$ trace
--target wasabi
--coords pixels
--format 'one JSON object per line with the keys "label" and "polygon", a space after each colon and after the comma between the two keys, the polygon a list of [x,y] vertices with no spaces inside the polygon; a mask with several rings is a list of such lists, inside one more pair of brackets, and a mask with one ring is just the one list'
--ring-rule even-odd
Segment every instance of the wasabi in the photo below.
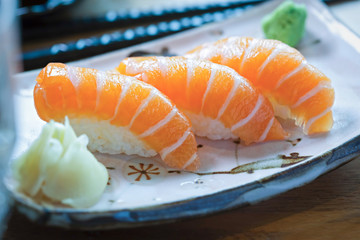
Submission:
{"label": "wasabi", "polygon": [[264,17],[262,23],[262,27],[266,38],[279,40],[293,47],[297,45],[303,36],[305,29],[305,24],[307,13],[305,6],[302,4],[296,4],[292,1],[288,0],[284,2],[270,14]]}
{"label": "wasabi", "polygon": [[29,149],[22,154],[14,163],[13,169],[14,177],[17,181],[19,190],[38,200],[44,195],[51,200],[77,208],[85,208],[94,205],[100,198],[107,184],[108,178],[108,174],[106,168],[87,150],[88,139],[86,135],[76,136],[66,117],[65,125],[51,121],[44,126],[40,135],[32,144]]}

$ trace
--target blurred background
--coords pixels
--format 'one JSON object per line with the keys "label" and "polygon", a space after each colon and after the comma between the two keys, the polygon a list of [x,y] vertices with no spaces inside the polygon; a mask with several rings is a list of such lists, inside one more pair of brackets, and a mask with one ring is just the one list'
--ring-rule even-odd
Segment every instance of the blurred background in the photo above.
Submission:
{"label": "blurred background", "polygon": [[[89,57],[110,51],[127,47],[139,43],[151,40],[235,16],[252,7],[267,0],[186,0],[178,1],[156,0],[149,1],[143,0],[108,0],[104,1],[92,0],[22,0],[18,10],[21,26],[22,56],[24,70],[41,68],[51,61],[67,62]],[[345,1],[323,0],[330,5]]]}

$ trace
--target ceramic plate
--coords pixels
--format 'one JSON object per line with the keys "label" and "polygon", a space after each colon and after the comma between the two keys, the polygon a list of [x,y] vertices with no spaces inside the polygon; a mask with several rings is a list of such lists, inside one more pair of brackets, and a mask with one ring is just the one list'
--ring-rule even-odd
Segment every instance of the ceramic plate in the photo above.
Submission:
{"label": "ceramic plate", "polygon": [[[65,227],[89,229],[99,229],[145,225],[173,221],[186,218],[205,215],[262,201],[282,192],[301,186],[315,179],[319,176],[351,160],[360,152],[360,112],[358,108],[360,101],[360,85],[358,78],[360,71],[360,40],[332,16],[324,4],[318,1],[303,1],[307,5],[308,15],[306,34],[298,48],[305,56],[310,63],[316,66],[332,79],[336,94],[336,100],[333,110],[335,122],[333,129],[327,134],[309,137],[304,135],[290,122],[282,122],[291,133],[291,138],[286,141],[272,142],[243,146],[237,141],[212,141],[202,138],[197,138],[199,156],[204,164],[197,174],[168,169],[156,158],[146,159],[135,156],[96,154],[97,158],[105,164],[111,177],[105,192],[99,202],[93,207],[86,209],[75,209],[50,204],[45,202],[39,203],[16,191],[11,175],[7,178],[7,185],[14,194],[19,210],[31,219],[41,223]],[[123,58],[136,51],[149,51],[161,53],[165,47],[171,53],[180,55],[202,43],[230,36],[247,36],[262,37],[261,18],[276,7],[281,1],[271,1],[247,11],[242,15],[220,23],[210,25],[119,51],[72,63],[73,65],[108,70],[114,68]],[[27,148],[38,135],[44,123],[37,115],[33,104],[32,91],[38,71],[33,71],[16,75],[17,91],[15,95],[18,133],[18,141],[15,151],[14,158]]]}

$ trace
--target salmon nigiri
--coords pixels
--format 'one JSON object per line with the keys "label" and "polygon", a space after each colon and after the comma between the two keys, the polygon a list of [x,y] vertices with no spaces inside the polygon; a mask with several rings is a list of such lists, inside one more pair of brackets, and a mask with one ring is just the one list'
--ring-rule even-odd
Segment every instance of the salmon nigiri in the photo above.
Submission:
{"label": "salmon nigiri", "polygon": [[191,58],[208,60],[231,67],[254,84],[273,104],[275,108],[282,111],[274,111],[281,117],[294,119],[297,125],[303,127],[304,132],[307,134],[326,132],[330,130],[333,124],[332,110],[331,109],[334,102],[334,90],[329,79],[321,72],[316,68],[308,63],[302,55],[295,49],[277,40],[262,39],[258,39],[247,37],[231,37],[212,43],[207,43],[196,48],[188,53],[186,57]]}
{"label": "salmon nigiri", "polygon": [[286,138],[287,134],[274,116],[274,112],[272,106],[249,82],[238,74],[233,69],[207,61],[193,60],[182,57],[137,57],[135,58],[127,58],[121,62],[117,69],[122,74],[133,76],[154,86],[170,98],[191,120],[195,134],[213,139],[218,139],[239,138],[246,144],[271,140],[278,140]]}
{"label": "salmon nigiri", "polygon": [[159,153],[163,161],[170,167],[189,170],[196,170],[199,166],[199,158],[197,154],[197,144],[191,128],[191,124],[185,115],[177,109],[171,101],[154,87],[131,77],[118,74],[103,72],[92,69],[73,67],[58,63],[49,63],[40,73],[37,78],[37,83],[34,89],[35,106],[40,118],[46,121],[53,119],[61,122],[67,115],[77,134],[86,133],[90,139],[89,150],[115,154],[119,153],[136,154],[143,156],[153,156]]}

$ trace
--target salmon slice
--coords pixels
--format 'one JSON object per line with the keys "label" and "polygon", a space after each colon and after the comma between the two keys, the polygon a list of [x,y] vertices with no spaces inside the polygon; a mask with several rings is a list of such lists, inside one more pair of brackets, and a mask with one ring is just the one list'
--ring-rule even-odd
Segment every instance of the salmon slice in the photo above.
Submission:
{"label": "salmon slice", "polygon": [[[37,112],[40,118],[45,121],[53,120],[61,122],[68,116],[76,132],[88,134],[90,141],[89,146],[98,152],[137,154],[145,156],[155,155],[151,152],[159,153],[163,161],[170,167],[194,171],[198,169],[200,164],[195,137],[191,129],[191,124],[185,115],[177,109],[171,101],[154,87],[129,76],[98,71],[93,69],[74,67],[59,63],[49,63],[40,73],[36,79],[37,83],[34,89],[34,99]],[[124,141],[117,141],[117,134],[124,134]],[[141,154],[138,145],[142,145],[148,153]],[[120,144],[131,144],[124,147],[118,148]]]}
{"label": "salmon slice", "polygon": [[305,134],[311,134],[327,132],[332,128],[333,122],[332,111],[331,109],[334,102],[334,90],[329,79],[321,72],[316,68],[308,63],[302,55],[295,49],[277,40],[261,39],[257,39],[249,37],[231,37],[211,43],[207,43],[192,50],[186,54],[186,57],[196,59],[202,59],[225,65],[231,67],[254,84],[272,103],[275,109],[282,109],[282,112],[275,111],[277,116],[294,119],[297,125],[302,127]]}
{"label": "salmon slice", "polygon": [[270,102],[245,79],[238,74],[231,68],[207,61],[187,59],[183,57],[138,57],[134,58],[127,58],[120,63],[117,69],[121,74],[138,77],[137,78],[154,86],[170,98],[191,120],[195,134],[213,139],[218,139],[239,138],[246,144],[271,140],[278,140],[286,138],[287,134],[274,116],[274,112]]}

